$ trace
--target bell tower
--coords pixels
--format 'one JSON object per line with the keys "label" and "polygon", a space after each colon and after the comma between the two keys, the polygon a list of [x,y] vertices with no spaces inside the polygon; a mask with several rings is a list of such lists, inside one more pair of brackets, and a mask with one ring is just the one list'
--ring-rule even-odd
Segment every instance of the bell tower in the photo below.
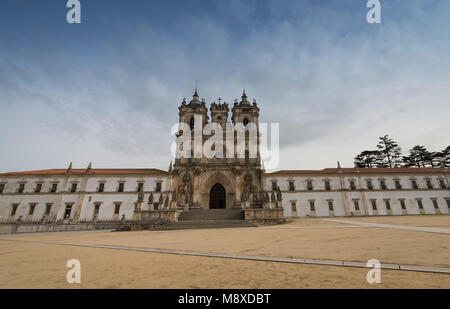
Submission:
{"label": "bell tower", "polygon": [[186,105],[186,99],[183,100],[179,109],[179,119],[180,129],[178,133],[177,132],[177,137],[183,135],[183,128],[182,124],[190,129],[191,133],[191,144],[190,142],[191,155],[186,157],[176,158],[175,161],[175,165],[182,163],[190,163],[195,159],[194,152],[194,136],[195,130],[201,131],[204,126],[208,123],[209,119],[208,115],[208,111],[204,98],[200,101],[197,89],[196,88],[192,100]]}
{"label": "bell tower", "polygon": [[225,103],[221,104],[221,100],[219,97],[219,102],[217,105],[214,101],[211,105],[210,109],[212,122],[219,124],[224,130],[228,121],[228,113],[229,111],[228,104],[224,102]]}
{"label": "bell tower", "polygon": [[179,108],[179,122],[182,123],[182,122],[190,125],[192,131],[194,127],[193,120],[194,122],[194,116],[198,115],[202,117],[202,122],[203,126],[208,122],[208,118],[206,104],[203,98],[200,102],[197,88],[194,93],[193,98],[187,105],[186,103],[186,99],[183,99],[182,104]]}
{"label": "bell tower", "polygon": [[[246,93],[244,89],[241,99],[239,103],[235,99],[234,105],[232,109],[232,121],[234,125],[241,124],[248,129],[252,127],[252,125],[255,130],[255,136],[252,136],[246,132],[245,139],[246,148],[244,161],[238,160],[242,163],[249,164],[253,164],[257,167],[261,167],[260,150],[260,143],[259,120],[259,109],[255,100],[254,99],[252,105],[248,100]],[[251,141],[256,148],[253,152],[257,153],[252,153],[250,148],[251,142]],[[253,138],[253,140],[249,139]]]}

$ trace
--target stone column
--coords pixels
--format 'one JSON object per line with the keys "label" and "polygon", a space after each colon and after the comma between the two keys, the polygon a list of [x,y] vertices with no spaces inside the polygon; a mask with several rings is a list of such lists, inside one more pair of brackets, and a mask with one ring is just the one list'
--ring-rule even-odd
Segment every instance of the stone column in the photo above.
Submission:
{"label": "stone column", "polygon": [[349,205],[348,196],[345,187],[345,180],[343,176],[341,175],[339,175],[340,183],[340,187],[341,195],[344,207],[344,211],[346,216],[350,216],[350,212]]}
{"label": "stone column", "polygon": [[[358,175],[358,184],[360,191],[361,196],[362,204],[364,210],[364,214],[362,215],[368,216],[368,208],[366,195],[365,190],[363,190],[362,182],[361,177],[362,176]],[[359,173],[359,170],[358,171]]]}
{"label": "stone column", "polygon": [[141,212],[140,214],[142,207],[142,201],[137,201],[135,204],[135,208],[133,214],[133,219],[136,220],[141,220]]}

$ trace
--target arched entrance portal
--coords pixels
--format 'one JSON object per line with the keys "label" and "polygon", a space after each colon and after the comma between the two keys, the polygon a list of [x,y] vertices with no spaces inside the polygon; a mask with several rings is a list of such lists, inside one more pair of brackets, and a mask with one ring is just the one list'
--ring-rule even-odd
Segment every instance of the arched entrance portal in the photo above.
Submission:
{"label": "arched entrance portal", "polygon": [[211,188],[210,193],[210,199],[209,208],[212,209],[225,209],[226,207],[226,191],[224,187],[221,184],[217,183]]}

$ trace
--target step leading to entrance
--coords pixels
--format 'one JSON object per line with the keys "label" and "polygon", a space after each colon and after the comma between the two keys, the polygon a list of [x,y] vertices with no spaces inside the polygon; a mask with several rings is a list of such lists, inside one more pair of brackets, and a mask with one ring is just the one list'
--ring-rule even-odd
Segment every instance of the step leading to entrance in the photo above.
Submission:
{"label": "step leading to entrance", "polygon": [[206,229],[229,228],[255,227],[258,226],[248,221],[243,220],[204,220],[200,221],[190,221],[172,222],[158,226],[151,230],[173,230],[194,229]]}
{"label": "step leading to entrance", "polygon": [[237,209],[213,209],[209,210],[197,209],[193,209],[188,211],[185,211],[180,215],[179,220],[180,222],[189,221],[197,221],[214,220],[218,221],[223,220],[244,220],[244,211]]}

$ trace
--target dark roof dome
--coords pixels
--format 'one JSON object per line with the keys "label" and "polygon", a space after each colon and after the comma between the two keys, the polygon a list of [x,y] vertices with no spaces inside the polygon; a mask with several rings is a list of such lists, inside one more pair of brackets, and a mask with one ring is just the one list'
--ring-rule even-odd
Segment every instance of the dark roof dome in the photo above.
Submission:
{"label": "dark roof dome", "polygon": [[197,89],[196,88],[193,96],[193,98],[189,103],[189,105],[202,105],[202,103],[199,99],[199,97]]}
{"label": "dark roof dome", "polygon": [[241,96],[242,100],[239,104],[240,106],[242,105],[246,105],[250,106],[251,105],[247,98],[247,96],[244,88],[243,92],[242,97]]}

